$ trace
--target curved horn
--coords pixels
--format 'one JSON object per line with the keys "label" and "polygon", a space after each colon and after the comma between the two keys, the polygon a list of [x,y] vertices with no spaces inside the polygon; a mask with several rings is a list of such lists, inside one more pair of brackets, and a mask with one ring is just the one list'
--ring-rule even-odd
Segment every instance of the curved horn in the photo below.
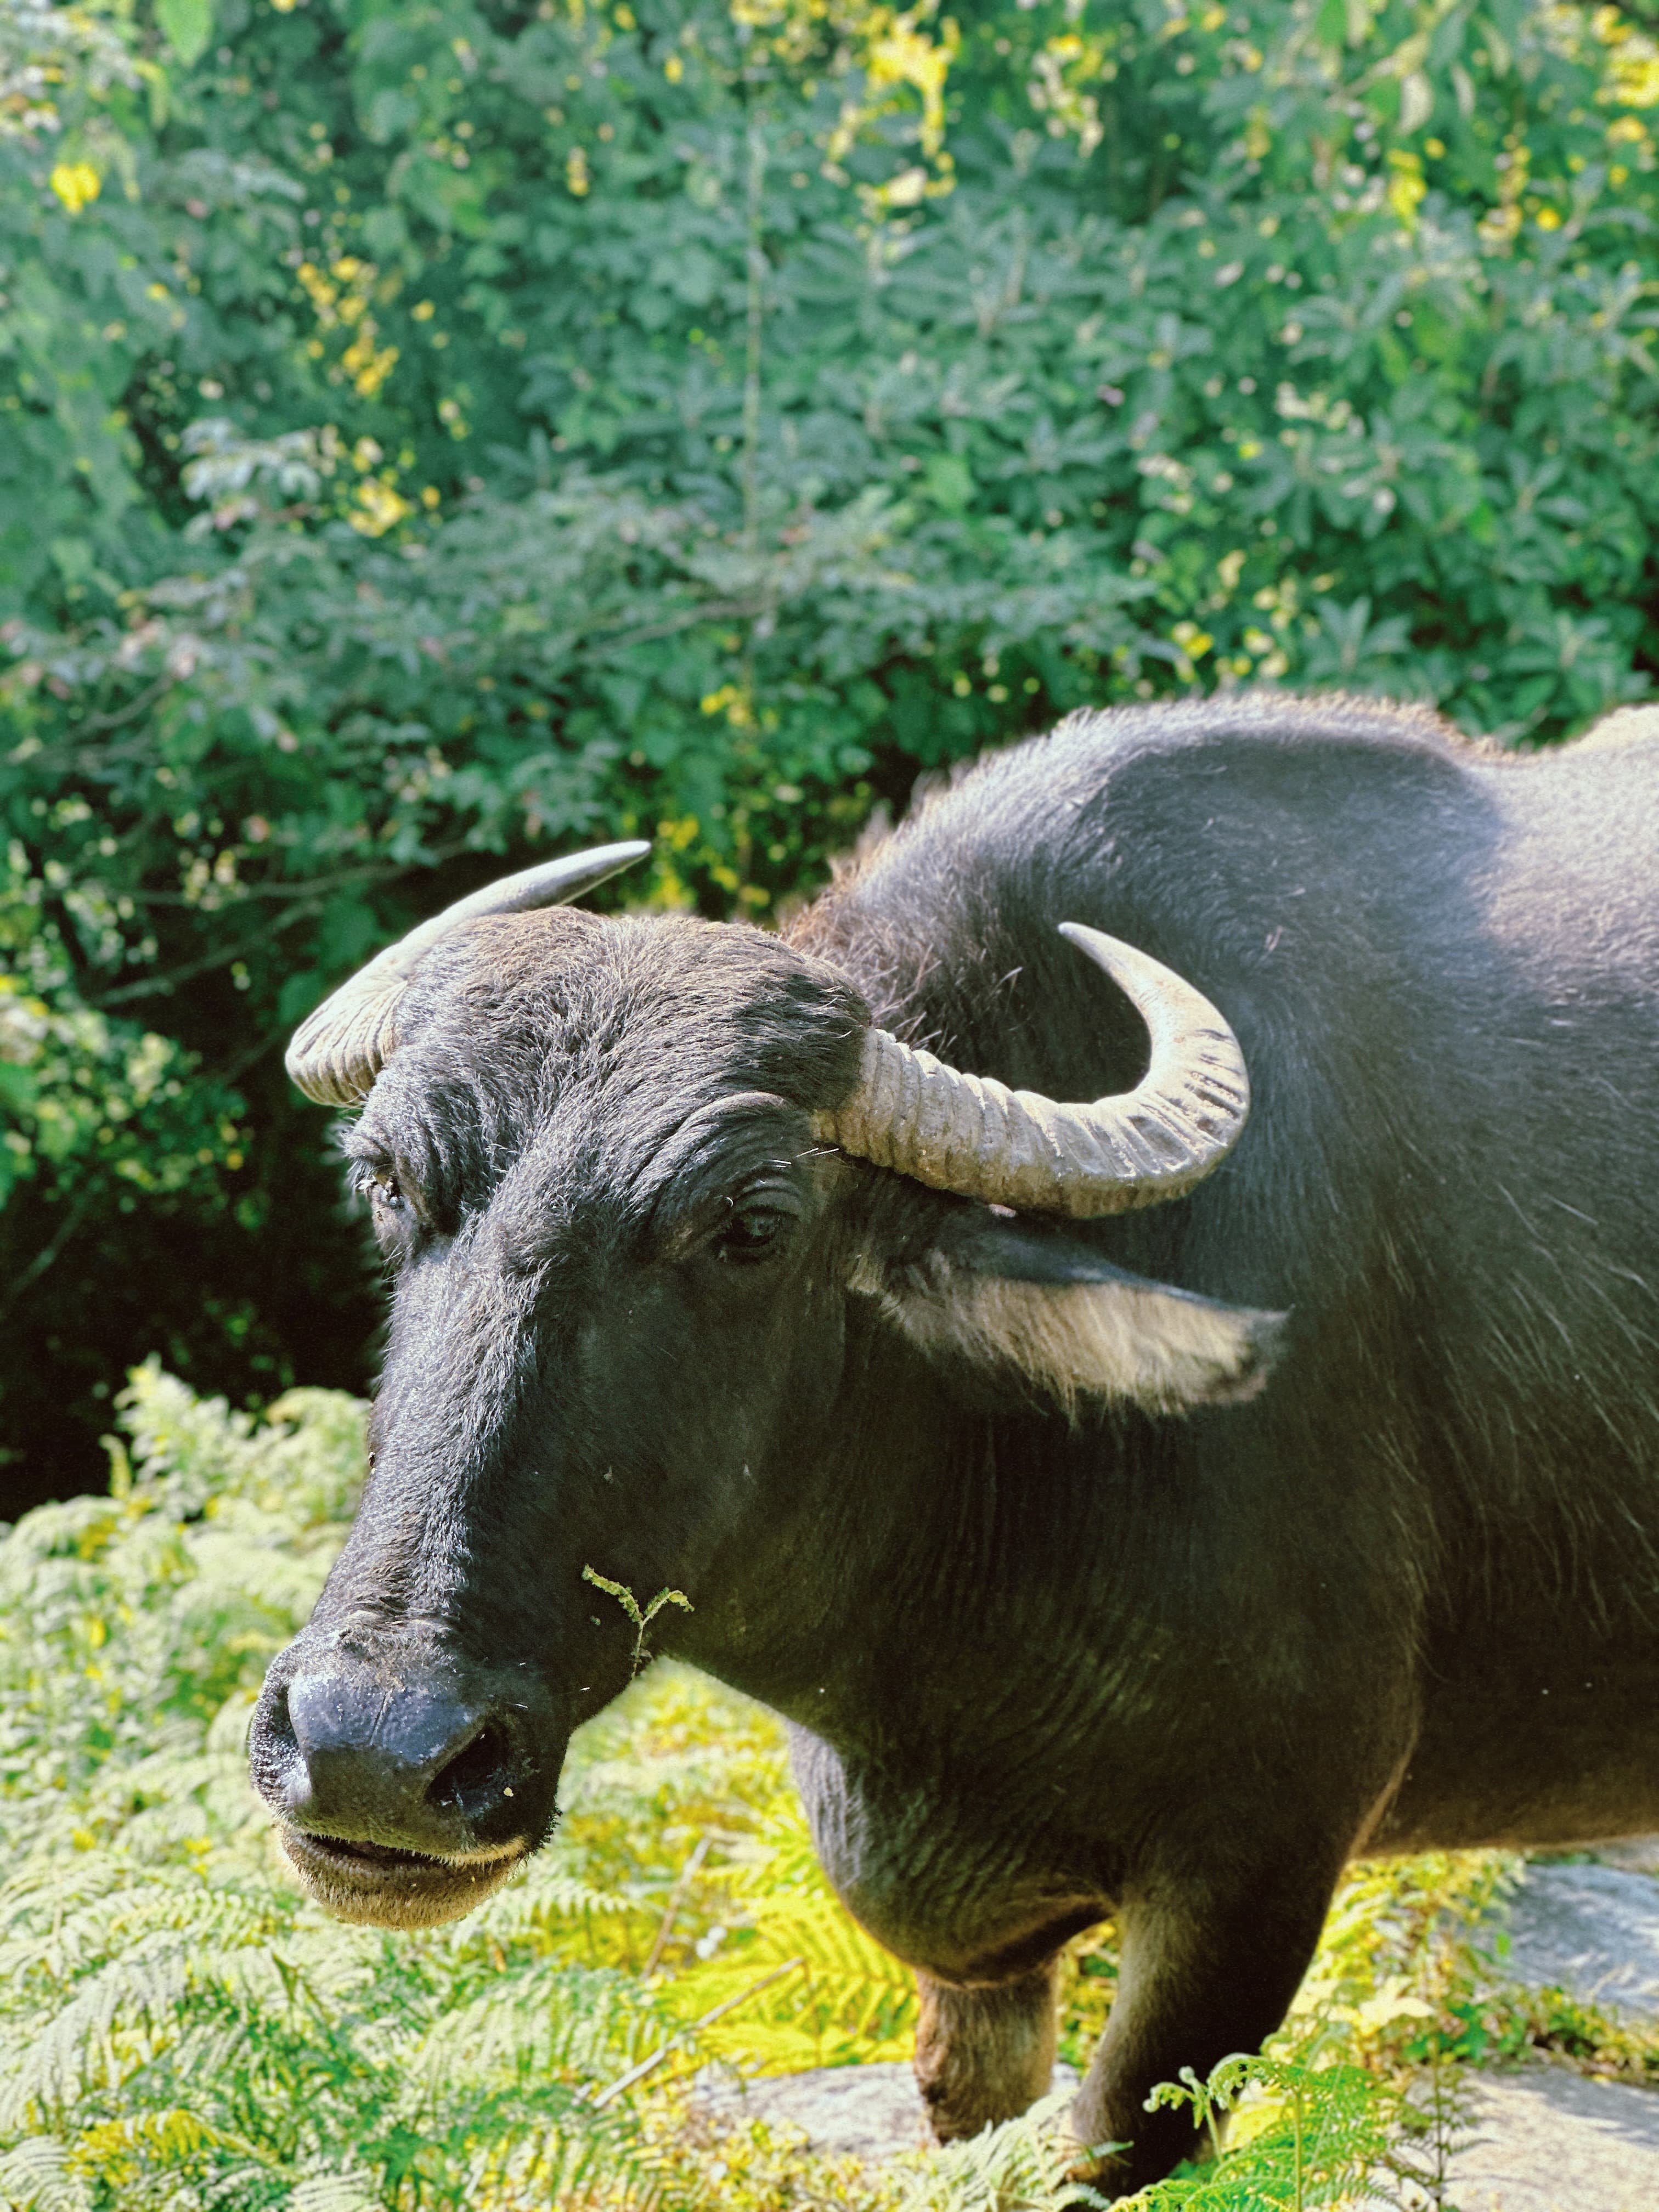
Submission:
{"label": "curved horn", "polygon": [[284,1062],[290,1078],[307,1096],[320,1103],[345,1107],[362,1102],[396,1044],[393,1011],[405,983],[423,955],[454,927],[472,920],[568,902],[644,856],[651,849],[646,842],[624,842],[590,849],[515,873],[482,888],[418,927],[383,951],[306,1018],[290,1042]]}
{"label": "curved horn", "polygon": [[1182,1195],[1220,1163],[1242,1132],[1250,1100],[1242,1048],[1225,1019],[1196,989],[1150,957],[1093,928],[1066,922],[1060,931],[1120,984],[1146,1022],[1152,1041],[1151,1066],[1136,1090],[1086,1104],[1066,1104],[960,1072],[874,1028],[866,1033],[860,1085],[846,1106],[813,1116],[815,1133],[824,1141],[938,1188],[992,1203],[1084,1217],[1115,1213]]}

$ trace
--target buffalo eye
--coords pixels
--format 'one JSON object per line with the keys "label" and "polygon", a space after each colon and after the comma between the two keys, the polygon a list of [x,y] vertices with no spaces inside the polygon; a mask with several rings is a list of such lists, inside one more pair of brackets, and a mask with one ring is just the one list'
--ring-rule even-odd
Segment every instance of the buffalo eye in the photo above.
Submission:
{"label": "buffalo eye", "polygon": [[369,1180],[369,1194],[372,1202],[378,1203],[394,1212],[404,1208],[405,1200],[395,1174],[390,1168],[383,1167],[375,1169]]}
{"label": "buffalo eye", "polygon": [[767,1256],[777,1245],[790,1224],[791,1216],[775,1207],[741,1201],[733,1205],[732,1211],[720,1231],[717,1249],[720,1258],[740,1261],[752,1261]]}

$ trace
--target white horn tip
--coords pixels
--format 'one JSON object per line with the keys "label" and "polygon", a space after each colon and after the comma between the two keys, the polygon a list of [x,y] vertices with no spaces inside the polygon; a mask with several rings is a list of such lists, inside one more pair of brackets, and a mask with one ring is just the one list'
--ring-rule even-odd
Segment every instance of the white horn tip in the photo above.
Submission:
{"label": "white horn tip", "polygon": [[1059,933],[1103,966],[1109,966],[1115,957],[1127,956],[1133,959],[1145,958],[1133,947],[1096,928],[1071,921],[1063,921],[1057,925]]}

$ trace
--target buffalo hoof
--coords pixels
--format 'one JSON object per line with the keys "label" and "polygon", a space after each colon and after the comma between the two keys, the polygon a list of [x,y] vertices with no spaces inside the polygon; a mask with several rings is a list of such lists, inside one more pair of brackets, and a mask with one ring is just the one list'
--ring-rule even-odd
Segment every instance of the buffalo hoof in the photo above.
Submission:
{"label": "buffalo hoof", "polygon": [[1102,2113],[1086,2082],[1066,2114],[1065,2125],[1071,2151],[1065,2174],[1068,2182],[1085,2185],[1108,2203],[1132,2197],[1167,2177],[1178,2162],[1201,2154],[1200,2141],[1185,2113],[1165,2109],[1153,2115],[1139,2114],[1134,2125]]}
{"label": "buffalo hoof", "polygon": [[1050,2087],[1056,2046],[1055,1968],[1051,1962],[1012,1982],[986,1987],[957,1988],[917,1973],[921,2005],[913,2064],[934,2136],[942,2143],[966,2139],[1022,2113]]}

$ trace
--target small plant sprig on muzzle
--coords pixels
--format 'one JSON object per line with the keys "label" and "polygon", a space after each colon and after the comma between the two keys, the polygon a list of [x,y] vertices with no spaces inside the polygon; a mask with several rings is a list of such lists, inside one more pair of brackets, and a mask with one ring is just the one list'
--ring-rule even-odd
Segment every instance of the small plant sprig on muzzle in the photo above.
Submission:
{"label": "small plant sprig on muzzle", "polygon": [[650,1622],[670,1602],[690,1613],[695,1608],[684,1592],[667,1586],[659,1591],[642,1611],[629,1587],[598,1573],[590,1565],[583,1566],[582,1579],[616,1598],[637,1628],[630,1671],[630,1680],[638,1675],[649,1656],[645,1639]]}

